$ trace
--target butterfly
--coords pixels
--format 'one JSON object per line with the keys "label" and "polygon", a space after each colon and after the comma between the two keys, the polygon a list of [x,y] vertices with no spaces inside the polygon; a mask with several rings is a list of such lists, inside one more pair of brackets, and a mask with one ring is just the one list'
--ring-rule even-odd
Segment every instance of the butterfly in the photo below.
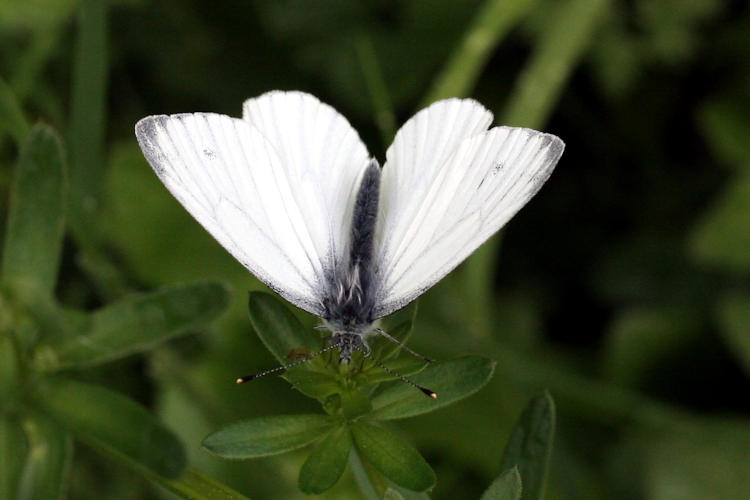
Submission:
{"label": "butterfly", "polygon": [[355,130],[341,114],[312,95],[297,91],[272,91],[244,101],[242,119],[208,112],[149,116],[136,123],[135,132],[145,158],[174,197],[223,246],[254,275],[289,302],[323,319],[331,334],[327,350],[338,347],[340,363],[347,363],[358,349],[369,355],[367,337],[378,333],[398,342],[377,326],[377,320],[407,305],[444,277],[505,224],[546,182],[563,152],[564,144],[558,137],[529,129],[501,126],[490,128],[494,115],[473,99],[445,99],[418,112],[401,127],[386,153],[383,167],[371,156]]}

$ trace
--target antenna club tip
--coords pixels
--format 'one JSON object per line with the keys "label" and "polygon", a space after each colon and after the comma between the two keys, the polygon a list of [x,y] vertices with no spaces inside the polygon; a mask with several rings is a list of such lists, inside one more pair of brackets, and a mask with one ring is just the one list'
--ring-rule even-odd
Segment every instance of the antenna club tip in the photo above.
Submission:
{"label": "antenna club tip", "polygon": [[248,379],[247,377],[240,377],[235,380],[236,384],[241,384],[245,383]]}
{"label": "antenna club tip", "polygon": [[437,397],[438,397],[436,393],[428,389],[422,387],[418,387],[424,394],[433,399],[437,399]]}

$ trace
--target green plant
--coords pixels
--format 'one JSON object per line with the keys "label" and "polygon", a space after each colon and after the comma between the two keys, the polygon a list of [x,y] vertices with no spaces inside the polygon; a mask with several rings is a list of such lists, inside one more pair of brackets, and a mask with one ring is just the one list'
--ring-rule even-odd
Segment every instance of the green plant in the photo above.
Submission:
{"label": "green plant", "polygon": [[[436,392],[438,399],[429,398],[357,352],[350,364],[339,364],[337,352],[326,353],[306,363],[288,370],[283,377],[302,393],[319,401],[325,414],[264,417],[236,422],[208,436],[203,442],[204,448],[216,455],[230,459],[245,459],[277,454],[318,443],[303,465],[298,480],[299,487],[304,493],[319,494],[332,487],[343,473],[347,463],[359,469],[355,474],[358,479],[370,483],[362,487],[365,491],[373,489],[381,496],[390,484],[414,491],[426,491],[435,485],[436,476],[424,458],[406,441],[381,426],[380,422],[409,417],[433,411],[474,393],[487,383],[494,369],[494,361],[476,356],[429,364],[411,357],[401,356],[398,346],[384,339],[377,339],[372,346],[373,358],[385,362],[390,369],[410,377],[413,381]],[[265,345],[281,364],[322,348],[322,337],[303,327],[293,314],[270,295],[257,292],[250,295],[249,310],[254,328]],[[404,343],[411,332],[417,305],[413,305],[388,318],[388,332]],[[381,383],[390,384],[378,391]]]}

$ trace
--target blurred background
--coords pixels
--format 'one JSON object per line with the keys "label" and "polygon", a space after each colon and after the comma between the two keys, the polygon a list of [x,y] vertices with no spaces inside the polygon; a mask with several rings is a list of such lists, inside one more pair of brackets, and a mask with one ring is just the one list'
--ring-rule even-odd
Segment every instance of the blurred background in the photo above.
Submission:
{"label": "blurred background", "polygon": [[[0,0],[0,91],[16,101],[27,121],[44,120],[64,136],[71,166],[68,229],[57,295],[64,305],[91,310],[125,291],[208,278],[231,284],[233,305],[210,329],[170,342],[154,352],[76,374],[124,393],[146,405],[182,437],[192,465],[255,499],[303,498],[295,483],[304,452],[245,462],[224,462],[199,449],[205,435],[238,418],[319,410],[318,405],[275,377],[237,388],[232,380],[276,364],[252,331],[246,312],[247,291],[264,288],[196,223],[166,191],[143,159],[132,132],[136,120],[150,114],[208,111],[240,116],[242,100],[275,88],[309,91],[344,114],[359,132],[371,152],[381,160],[397,126],[430,101],[452,95],[473,97],[495,113],[496,123],[537,128],[560,136],[568,146],[550,181],[497,238],[421,298],[412,348],[438,360],[476,352],[499,361],[493,380],[481,392],[444,410],[397,423],[393,429],[412,441],[435,469],[439,480],[433,498],[477,498],[498,473],[503,448],[515,420],[530,397],[546,387],[558,405],[558,425],[546,498],[658,499],[750,498],[750,27],[748,3],[723,0],[285,1]],[[69,497],[78,499],[163,497],[150,483],[77,446]],[[17,112],[0,110],[0,212],[6,213],[10,174],[18,153]],[[357,491],[349,473],[323,498],[357,498]],[[311,326],[315,319],[298,313]]]}

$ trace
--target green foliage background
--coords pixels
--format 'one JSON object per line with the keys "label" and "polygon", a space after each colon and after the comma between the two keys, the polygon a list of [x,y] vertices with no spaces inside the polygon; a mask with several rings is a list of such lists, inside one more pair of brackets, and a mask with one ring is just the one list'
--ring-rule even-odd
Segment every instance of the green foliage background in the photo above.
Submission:
{"label": "green foliage background", "polygon": [[[243,418],[319,411],[318,405],[275,377],[237,388],[232,380],[276,364],[254,333],[247,316],[247,291],[264,288],[198,226],[160,184],[140,154],[132,131],[135,121],[150,114],[209,110],[239,116],[242,100],[274,88],[310,91],[346,115],[381,160],[395,128],[421,106],[440,97],[470,95],[495,112],[498,123],[539,128],[563,137],[568,147],[551,180],[505,231],[421,299],[411,347],[433,358],[448,359],[475,352],[498,360],[494,378],[479,394],[440,411],[400,421],[390,427],[417,447],[438,474],[434,498],[478,498],[501,471],[503,451],[518,417],[530,397],[546,387],[557,403],[557,428],[545,498],[681,499],[750,497],[750,147],[750,9],[744,1],[702,0],[308,1],[0,0],[0,192],[10,193],[13,167],[33,124],[41,119],[61,133],[68,166],[67,224],[55,296],[66,310],[93,311],[103,324],[102,307],[132,292],[201,280],[219,280],[231,285],[231,306],[210,329],[194,318],[162,326],[138,321],[103,333],[111,339],[150,327],[159,340],[192,331],[151,351],[90,368],[80,366],[81,351],[72,352],[74,381],[48,386],[50,407],[87,409],[80,390],[97,396],[97,383],[141,403],[180,437],[192,467],[252,498],[303,498],[296,485],[305,452],[243,462],[220,461],[200,448],[202,439],[217,428]],[[68,490],[69,498],[160,498],[170,495],[142,478],[145,474],[100,458],[95,435],[75,450]],[[349,472],[324,498],[350,498],[358,492]],[[46,436],[43,418],[25,429],[29,436]],[[7,328],[11,315],[1,302],[0,328]],[[0,198],[4,226],[12,197]],[[27,263],[4,265],[6,275],[38,258],[31,254]],[[62,461],[70,445],[62,438],[57,449]],[[4,429],[0,438],[13,444],[14,432]],[[155,347],[142,337],[137,352]],[[128,299],[116,307],[137,307]],[[300,313],[305,326],[315,321]]]}

